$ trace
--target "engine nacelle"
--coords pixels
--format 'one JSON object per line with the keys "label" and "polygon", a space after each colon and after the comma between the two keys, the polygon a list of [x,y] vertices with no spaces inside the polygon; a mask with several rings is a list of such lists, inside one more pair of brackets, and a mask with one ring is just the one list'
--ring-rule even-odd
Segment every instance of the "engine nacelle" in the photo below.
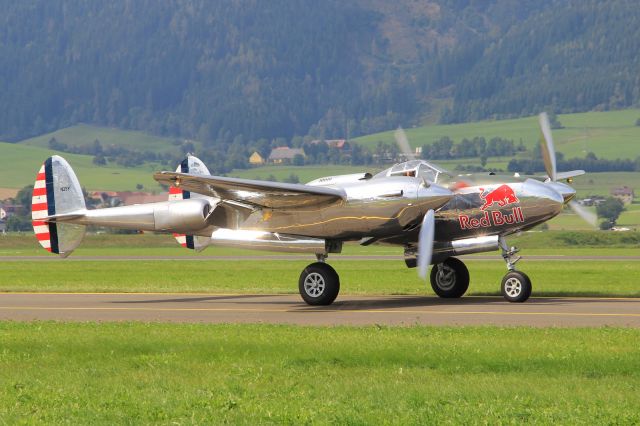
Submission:
{"label": "engine nacelle", "polygon": [[153,211],[155,230],[160,231],[185,232],[192,232],[203,228],[207,226],[206,219],[212,208],[209,202],[203,199],[188,199],[179,201],[163,203],[162,205],[156,205]]}
{"label": "engine nacelle", "polygon": [[131,229],[147,231],[161,231],[179,233],[192,233],[208,226],[207,219],[212,207],[209,200],[197,198],[191,199],[123,206],[94,210],[85,210],[68,222],[86,225],[95,225],[126,229]]}
{"label": "engine nacelle", "polygon": [[[448,242],[434,242],[431,264],[435,264],[440,263],[450,257],[471,254],[493,251],[498,250],[499,246],[499,237],[497,236],[484,236],[465,239],[456,240]],[[413,268],[417,266],[416,249],[411,250],[405,250],[405,262],[408,268]]]}

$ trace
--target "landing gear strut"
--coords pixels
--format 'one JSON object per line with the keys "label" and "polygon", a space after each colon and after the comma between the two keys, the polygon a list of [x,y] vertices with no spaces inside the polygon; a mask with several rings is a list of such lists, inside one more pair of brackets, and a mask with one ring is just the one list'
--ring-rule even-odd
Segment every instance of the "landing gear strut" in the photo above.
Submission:
{"label": "landing gear strut", "polygon": [[531,280],[525,273],[515,270],[515,264],[522,258],[516,254],[520,251],[515,247],[509,247],[503,237],[499,237],[499,244],[502,251],[502,256],[506,263],[508,272],[503,278],[501,284],[501,291],[504,298],[510,302],[520,303],[524,302],[530,297],[532,290]]}

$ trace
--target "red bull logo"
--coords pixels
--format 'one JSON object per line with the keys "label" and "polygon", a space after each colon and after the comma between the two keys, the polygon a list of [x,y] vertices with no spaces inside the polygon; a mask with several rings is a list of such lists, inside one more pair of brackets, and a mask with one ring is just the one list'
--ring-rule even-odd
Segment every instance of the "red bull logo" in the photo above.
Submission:
{"label": "red bull logo", "polygon": [[491,191],[485,192],[484,188],[480,188],[481,192],[480,197],[485,203],[479,208],[484,211],[495,203],[497,203],[499,207],[503,207],[510,204],[518,203],[519,201],[513,190],[510,186],[504,184]]}
{"label": "red bull logo", "polygon": [[480,197],[483,203],[480,207],[483,215],[474,217],[463,214],[458,217],[461,229],[470,229],[486,228],[494,226],[505,226],[524,223],[524,216],[520,206],[515,206],[509,211],[500,210],[486,211],[495,204],[499,207],[504,207],[512,204],[519,203],[519,200],[510,186],[504,184],[486,193],[484,188],[480,188],[481,193]]}

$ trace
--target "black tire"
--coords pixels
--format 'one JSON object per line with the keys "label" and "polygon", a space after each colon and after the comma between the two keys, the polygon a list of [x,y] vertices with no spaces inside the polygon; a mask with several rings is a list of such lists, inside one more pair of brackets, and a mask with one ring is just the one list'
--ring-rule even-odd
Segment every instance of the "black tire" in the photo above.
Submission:
{"label": "black tire", "polygon": [[501,291],[504,298],[508,301],[514,303],[521,303],[526,301],[530,297],[532,290],[532,285],[529,277],[525,273],[518,271],[511,271],[503,277],[501,285]]}
{"label": "black tire", "polygon": [[442,262],[442,269],[438,265],[434,265],[431,270],[430,278],[432,289],[439,297],[446,298],[459,298],[463,296],[468,289],[470,280],[469,272],[465,264],[457,258],[451,257]]}
{"label": "black tire", "polygon": [[302,298],[308,305],[330,305],[337,297],[339,293],[340,287],[339,277],[337,273],[330,265],[321,262],[317,262],[307,266],[302,272],[299,279],[299,291]]}

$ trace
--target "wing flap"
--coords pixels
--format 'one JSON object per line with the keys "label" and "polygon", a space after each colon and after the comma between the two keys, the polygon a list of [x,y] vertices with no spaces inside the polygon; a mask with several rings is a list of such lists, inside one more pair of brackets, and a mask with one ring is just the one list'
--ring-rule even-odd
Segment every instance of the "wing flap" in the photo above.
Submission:
{"label": "wing flap", "polygon": [[332,204],[346,199],[346,195],[343,190],[323,187],[314,187],[301,184],[294,184],[214,176],[208,176],[163,171],[154,174],[154,179],[160,183],[171,186],[175,186],[187,191],[220,198],[222,200],[232,200],[256,206],[276,209],[287,208],[296,208],[315,207]]}

